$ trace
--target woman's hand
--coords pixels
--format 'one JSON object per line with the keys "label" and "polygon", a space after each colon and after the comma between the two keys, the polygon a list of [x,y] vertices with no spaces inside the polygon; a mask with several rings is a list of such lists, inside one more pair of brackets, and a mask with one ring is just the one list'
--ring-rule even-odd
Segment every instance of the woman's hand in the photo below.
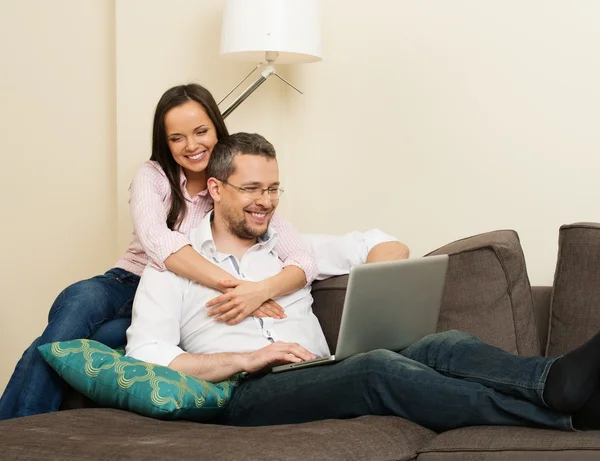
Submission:
{"label": "woman's hand", "polygon": [[210,310],[208,315],[212,316],[216,316],[215,321],[224,322],[229,325],[233,325],[240,322],[250,315],[254,314],[258,317],[271,317],[279,319],[285,318],[284,310],[274,301],[270,299],[270,295],[268,291],[267,286],[264,282],[253,282],[241,280],[228,280],[219,282],[224,289],[225,293],[209,301],[206,305]]}
{"label": "woman's hand", "polygon": [[284,310],[278,303],[271,299],[269,299],[258,308],[253,314],[256,317],[269,317],[277,319],[282,319],[287,317]]}

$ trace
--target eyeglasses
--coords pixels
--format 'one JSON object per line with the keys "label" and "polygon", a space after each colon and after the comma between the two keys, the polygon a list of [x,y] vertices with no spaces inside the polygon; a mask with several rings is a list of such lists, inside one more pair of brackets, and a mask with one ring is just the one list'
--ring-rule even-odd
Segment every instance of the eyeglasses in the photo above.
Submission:
{"label": "eyeglasses", "polygon": [[275,201],[279,199],[284,190],[278,187],[263,188],[255,187],[256,186],[242,187],[236,186],[226,181],[222,181],[223,183],[228,185],[238,190],[245,196],[253,200],[257,200],[261,198],[265,192],[267,192],[270,200]]}

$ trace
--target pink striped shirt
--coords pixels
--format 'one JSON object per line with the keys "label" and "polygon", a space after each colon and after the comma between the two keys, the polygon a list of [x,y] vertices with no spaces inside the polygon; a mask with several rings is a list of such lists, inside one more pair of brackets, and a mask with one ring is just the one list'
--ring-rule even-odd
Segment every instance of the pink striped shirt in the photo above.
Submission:
{"label": "pink striped shirt", "polygon": [[[205,189],[191,198],[187,192],[185,175],[181,171],[180,182],[186,204],[187,212],[177,231],[173,231],[168,228],[166,222],[171,203],[171,191],[167,177],[158,163],[153,161],[146,161],[138,170],[130,186],[130,209],[133,226],[133,239],[126,252],[114,266],[141,275],[146,265],[150,263],[159,270],[166,270],[164,262],[169,256],[186,245],[190,245],[189,232],[199,224],[202,219],[213,207],[212,199]],[[285,266],[292,265],[302,268],[309,284],[318,276],[318,269],[315,259],[311,251],[303,242],[296,230],[275,212],[270,225],[278,232],[278,241],[274,249]]]}

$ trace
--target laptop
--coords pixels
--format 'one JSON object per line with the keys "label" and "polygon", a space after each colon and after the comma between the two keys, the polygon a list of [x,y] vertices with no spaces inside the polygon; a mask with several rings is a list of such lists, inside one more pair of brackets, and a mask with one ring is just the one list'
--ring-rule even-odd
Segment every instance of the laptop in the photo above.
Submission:
{"label": "laptop", "polygon": [[333,363],[340,361],[357,354],[379,349],[401,351],[425,336],[436,332],[448,263],[448,255],[438,255],[420,258],[358,265],[351,269],[343,309],[338,340],[334,355],[296,363],[291,363],[277,366],[272,369],[274,373]]}

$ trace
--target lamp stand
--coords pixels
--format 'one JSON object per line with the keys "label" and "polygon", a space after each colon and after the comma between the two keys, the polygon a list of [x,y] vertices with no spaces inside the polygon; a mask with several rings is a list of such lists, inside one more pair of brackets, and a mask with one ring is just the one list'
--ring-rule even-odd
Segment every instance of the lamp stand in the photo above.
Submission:
{"label": "lamp stand", "polygon": [[[273,75],[278,78],[301,94],[304,94],[289,82],[279,75],[277,74],[273,64],[278,56],[278,52],[267,51],[265,54],[266,61],[266,65],[258,78],[239,95],[222,113],[224,119],[243,102],[271,76]],[[231,94],[251,75],[262,65],[260,63],[217,104],[219,105]]]}

